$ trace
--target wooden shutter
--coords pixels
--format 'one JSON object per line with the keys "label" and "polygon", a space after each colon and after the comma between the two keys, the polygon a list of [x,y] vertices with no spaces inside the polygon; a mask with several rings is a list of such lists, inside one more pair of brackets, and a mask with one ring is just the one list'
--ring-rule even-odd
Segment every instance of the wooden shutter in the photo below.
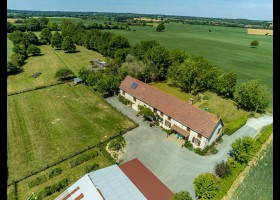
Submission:
{"label": "wooden shutter", "polygon": [[199,147],[201,142],[201,141],[199,141],[198,144]]}
{"label": "wooden shutter", "polygon": [[192,139],[192,143],[194,143],[194,136]]}

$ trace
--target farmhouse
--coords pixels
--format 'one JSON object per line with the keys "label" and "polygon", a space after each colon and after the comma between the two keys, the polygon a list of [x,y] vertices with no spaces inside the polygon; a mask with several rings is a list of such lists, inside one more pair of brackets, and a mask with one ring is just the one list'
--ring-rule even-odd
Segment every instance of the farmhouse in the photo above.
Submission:
{"label": "farmhouse", "polygon": [[130,200],[134,199],[141,200],[170,200],[173,194],[173,192],[166,186],[147,168],[136,158],[120,165],[121,166],[116,165],[116,164],[102,169],[88,173],[81,178],[55,199],[56,200],[126,200]]}
{"label": "farmhouse", "polygon": [[218,138],[222,131],[223,123],[220,117],[203,110],[195,106],[185,102],[177,98],[159,90],[149,85],[130,76],[127,76],[123,81],[120,86],[120,95],[124,97],[130,101],[130,105],[134,110],[138,111],[138,106],[140,105],[149,108],[157,115],[159,119],[159,123],[163,128],[171,130],[176,135],[179,140],[183,139],[183,140],[191,142],[195,148],[203,148],[211,143]]}

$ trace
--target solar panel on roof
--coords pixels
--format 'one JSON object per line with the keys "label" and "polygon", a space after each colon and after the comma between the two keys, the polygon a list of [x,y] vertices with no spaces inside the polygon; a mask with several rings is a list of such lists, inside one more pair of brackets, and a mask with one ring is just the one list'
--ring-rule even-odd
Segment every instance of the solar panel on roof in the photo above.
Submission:
{"label": "solar panel on roof", "polygon": [[131,84],[131,88],[133,89],[137,89],[135,88],[139,85],[137,83],[133,82]]}

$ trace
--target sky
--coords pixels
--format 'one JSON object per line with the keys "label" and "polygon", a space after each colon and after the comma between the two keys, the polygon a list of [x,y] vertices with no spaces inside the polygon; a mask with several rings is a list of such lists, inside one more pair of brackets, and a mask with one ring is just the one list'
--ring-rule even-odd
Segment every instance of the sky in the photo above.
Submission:
{"label": "sky", "polygon": [[273,20],[273,0],[7,0],[7,9],[28,10],[51,11],[78,11],[101,12],[133,13],[146,14],[153,14],[176,15],[186,16],[205,17],[242,19],[265,20]]}

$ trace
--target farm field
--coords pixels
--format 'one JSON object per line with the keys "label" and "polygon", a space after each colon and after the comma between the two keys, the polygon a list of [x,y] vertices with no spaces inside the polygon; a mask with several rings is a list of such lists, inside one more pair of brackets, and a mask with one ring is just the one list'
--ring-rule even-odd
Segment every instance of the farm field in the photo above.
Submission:
{"label": "farm field", "polygon": [[178,98],[182,100],[187,102],[189,98],[193,98],[194,100],[194,105],[202,109],[206,107],[210,109],[208,111],[216,115],[219,115],[222,119],[225,126],[224,129],[226,129],[229,125],[230,127],[230,123],[240,119],[244,119],[245,120],[245,122],[248,117],[249,113],[241,109],[237,109],[237,108],[231,100],[227,100],[222,98],[218,96],[215,93],[207,91],[202,95],[209,97],[209,100],[205,100],[197,101],[197,100],[196,96],[192,95],[192,94],[180,91],[180,89],[176,87],[172,87],[168,85],[168,82],[159,82],[155,83],[151,83],[152,86]]}
{"label": "farm field", "polygon": [[111,136],[118,134],[122,130],[134,126],[134,123],[113,108],[84,85],[79,85],[72,87],[66,84],[33,91],[7,97],[8,116],[7,123],[7,142],[9,177],[9,181],[23,176],[35,170],[70,154],[87,147],[87,146],[95,144]]}
{"label": "farm field", "polygon": [[98,19],[90,20],[83,19],[79,18],[77,18],[71,17],[73,18],[67,17],[46,17],[51,21],[55,22],[60,26],[62,23],[63,19],[70,19],[73,23],[77,24],[75,23],[83,22],[84,25],[90,25],[88,24],[99,23],[97,24],[102,23],[103,25],[104,21],[105,20],[96,20]]}
{"label": "farm field", "polygon": [[[54,77],[55,73],[58,69],[68,67],[77,75],[82,66],[88,66],[89,60],[94,58],[98,58],[104,61],[104,57],[100,54],[96,52],[87,49],[81,46],[76,46],[79,52],[75,53],[65,53],[61,50],[54,50],[51,46],[45,45],[41,45],[40,48],[43,55],[41,56],[33,56],[28,58],[25,65],[23,65],[24,71],[16,75],[8,76],[7,81],[7,86],[8,94],[11,93],[46,85],[54,84],[59,82]],[[35,78],[30,78],[34,73],[38,71],[42,73],[39,77]],[[10,52],[11,46],[8,46],[8,57],[10,57],[11,51]]]}
{"label": "farm field", "polygon": [[[165,32],[156,32],[156,27],[148,27],[134,26],[129,28],[134,29],[137,31],[114,30],[109,30],[112,32],[127,37],[130,43],[133,45],[143,40],[157,40],[164,46],[170,49],[174,49],[177,48],[185,50],[191,54],[200,55],[208,59],[218,66],[218,67],[226,72],[232,71],[238,73],[238,84],[253,79],[260,79],[263,84],[267,86],[272,95],[273,89],[272,79],[273,77],[273,36],[253,35],[247,35],[247,29],[243,28],[224,27],[200,25],[176,24],[165,24]],[[259,44],[258,48],[250,48],[250,43],[254,40],[258,40]],[[271,97],[270,109],[273,107],[273,101]],[[212,32],[208,32],[210,28]]]}
{"label": "farm field", "polygon": [[263,35],[267,34],[268,35],[273,35],[273,30],[261,29],[254,29],[248,28],[247,30],[248,34],[252,34]]}
{"label": "farm field", "polygon": [[262,152],[261,159],[254,166],[253,164],[251,168],[246,176],[243,181],[234,192],[234,193],[231,199],[233,200],[244,199],[259,199],[272,200],[273,198],[273,141],[272,141],[264,152]]}

